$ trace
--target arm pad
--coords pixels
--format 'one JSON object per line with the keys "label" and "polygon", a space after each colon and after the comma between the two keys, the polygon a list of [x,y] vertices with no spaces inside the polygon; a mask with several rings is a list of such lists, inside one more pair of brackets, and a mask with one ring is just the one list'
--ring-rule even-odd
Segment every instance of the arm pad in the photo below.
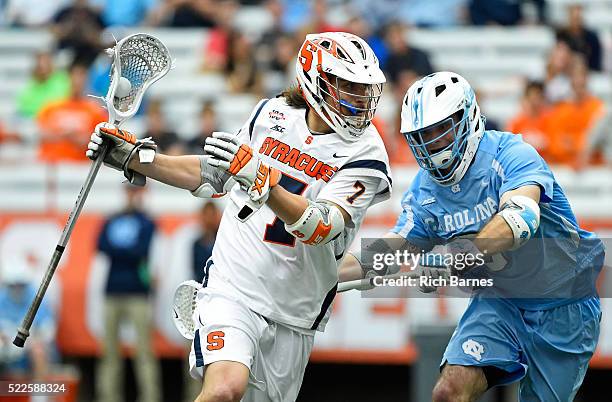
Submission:
{"label": "arm pad", "polygon": [[198,188],[191,192],[195,197],[204,198],[218,198],[224,196],[233,187],[236,182],[231,175],[223,170],[214,167],[206,163],[206,159],[212,157],[208,155],[200,156],[201,180],[201,184]]}
{"label": "arm pad", "polygon": [[511,197],[507,202],[503,204],[498,214],[504,219],[511,229],[514,237],[514,243],[511,250],[515,250],[525,244],[536,232],[539,226],[540,220],[540,209],[537,203],[532,199],[525,196],[517,195]]}
{"label": "arm pad", "polygon": [[327,202],[321,201],[314,202],[309,200],[309,205],[299,219],[291,225],[285,224],[286,231],[304,243],[312,246],[327,244],[343,233],[345,224],[343,216],[338,207]]}

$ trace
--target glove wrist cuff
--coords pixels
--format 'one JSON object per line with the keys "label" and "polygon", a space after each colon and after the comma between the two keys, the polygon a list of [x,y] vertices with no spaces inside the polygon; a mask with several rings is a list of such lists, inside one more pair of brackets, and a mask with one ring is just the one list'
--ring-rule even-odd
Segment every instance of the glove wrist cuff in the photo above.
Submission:
{"label": "glove wrist cuff", "polygon": [[122,168],[125,176],[132,185],[143,186],[146,184],[146,176],[130,168],[129,165],[132,159],[138,154],[139,159],[139,163],[144,164],[152,163],[155,157],[157,145],[149,137],[142,140],[138,140],[124,162]]}

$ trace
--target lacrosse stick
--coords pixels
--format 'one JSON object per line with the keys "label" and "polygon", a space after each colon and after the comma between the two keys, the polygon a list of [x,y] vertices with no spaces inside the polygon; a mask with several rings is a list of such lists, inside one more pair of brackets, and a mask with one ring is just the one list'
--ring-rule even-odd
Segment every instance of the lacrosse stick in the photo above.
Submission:
{"label": "lacrosse stick", "polygon": [[192,317],[196,307],[196,299],[198,291],[203,288],[201,284],[193,280],[188,280],[180,284],[175,291],[173,301],[173,313],[174,324],[183,337],[190,340],[194,340],[195,325]]}
{"label": "lacrosse stick", "polygon": [[[363,279],[348,281],[339,283],[337,290],[337,293],[344,292],[350,290],[369,290],[376,287],[375,278],[382,278],[388,280],[393,280],[403,278],[411,278],[418,279],[424,275],[422,270],[418,269],[417,270],[400,272],[388,275],[378,275],[367,277]],[[448,267],[441,264],[437,264],[432,260],[428,260],[429,256],[433,256],[434,254],[427,253],[424,256],[422,267],[428,267],[437,271],[439,277],[442,277],[448,279],[450,273]]]}
{"label": "lacrosse stick", "polygon": [[369,290],[375,287],[374,280],[375,278],[394,279],[398,279],[403,277],[410,278],[419,278],[421,275],[417,272],[399,272],[394,274],[382,276],[375,276],[367,278],[343,282],[338,284],[337,293],[345,292],[351,290]]}
{"label": "lacrosse stick", "polygon": [[[114,48],[107,51],[113,59],[111,70],[111,83],[105,99],[106,107],[109,113],[109,121],[118,126],[136,113],[140,105],[145,91],[156,81],[163,77],[171,69],[171,61],[168,49],[161,41],[151,35],[141,33],[128,36],[117,43]],[[69,240],[72,231],[107,152],[107,147],[103,143],[98,156],[92,164],[59,240],[38,290],[12,344],[22,348],[29,335],[29,331],[36,314]]]}

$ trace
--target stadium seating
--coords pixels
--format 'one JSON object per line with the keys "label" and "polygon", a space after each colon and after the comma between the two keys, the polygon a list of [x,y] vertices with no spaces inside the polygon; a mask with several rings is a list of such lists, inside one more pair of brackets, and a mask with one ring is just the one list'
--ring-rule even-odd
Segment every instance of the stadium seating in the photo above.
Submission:
{"label": "stadium seating", "polygon": [[[414,45],[429,50],[435,67],[440,70],[454,70],[466,76],[483,96],[482,106],[485,114],[503,124],[517,110],[524,78],[543,78],[546,55],[554,41],[553,31],[546,27],[518,28],[488,28],[464,28],[449,30],[414,30],[408,33],[409,39]],[[237,122],[246,118],[255,100],[248,97],[228,94],[222,75],[201,72],[203,50],[207,35],[207,30],[192,29],[182,30],[156,29],[151,31],[166,43],[175,59],[174,68],[166,77],[152,88],[150,95],[168,100],[166,107],[171,124],[181,136],[185,137],[193,133],[194,122],[200,107],[202,100],[218,100],[221,129],[235,130]],[[0,79],[4,82],[0,89],[0,119],[10,126],[20,124],[21,120],[16,121],[14,101],[16,95],[28,79],[33,62],[32,52],[48,47],[53,40],[47,31],[1,30],[0,35],[0,54],[8,55],[0,60]],[[593,74],[590,85],[594,92],[606,100],[612,99],[612,80],[609,74]]]}

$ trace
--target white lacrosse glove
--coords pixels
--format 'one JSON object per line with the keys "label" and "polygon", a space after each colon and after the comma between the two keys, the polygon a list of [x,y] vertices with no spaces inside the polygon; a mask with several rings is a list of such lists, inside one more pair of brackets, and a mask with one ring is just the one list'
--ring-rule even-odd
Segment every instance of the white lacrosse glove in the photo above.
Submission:
{"label": "white lacrosse glove", "polygon": [[[415,272],[417,272],[421,278],[426,278],[428,283],[441,278],[448,278],[450,275],[450,269],[443,264],[439,264],[436,258],[430,258],[437,254],[435,253],[427,253],[422,255],[421,263],[416,267]],[[431,293],[437,291],[438,287],[431,285],[422,283],[420,277],[418,290],[423,293]]]}
{"label": "white lacrosse glove", "polygon": [[214,132],[211,137],[206,138],[204,148],[205,152],[213,156],[205,161],[211,166],[223,169],[233,176],[247,194],[252,202],[260,206],[267,200],[271,188],[279,183],[281,176],[280,171],[270,167],[261,161],[257,154],[253,152],[250,146],[241,142],[235,135],[223,132]]}
{"label": "white lacrosse glove", "polygon": [[[423,276],[435,279],[441,277],[458,276],[464,278],[484,278],[488,277],[487,268],[484,262],[484,255],[474,244],[470,239],[456,239],[443,246],[441,252],[435,252],[425,253],[422,258],[418,268]],[[437,287],[431,286],[422,286],[418,289],[426,294],[437,290]]]}
{"label": "white lacrosse glove", "polygon": [[104,122],[97,125],[90,138],[86,155],[89,159],[94,160],[98,157],[100,146],[104,143],[108,144],[109,148],[103,161],[105,165],[124,172],[125,177],[133,184],[141,186],[145,184],[146,180],[145,176],[128,168],[129,163],[134,156],[138,153],[140,163],[152,163],[158,146],[149,138],[137,140],[135,135],[127,131],[123,130],[112,124]]}
{"label": "white lacrosse glove", "polygon": [[200,156],[201,175],[202,183],[196,190],[191,192],[194,196],[202,198],[219,198],[224,196],[232,189],[236,182],[233,176],[232,176],[224,170],[210,166],[206,161],[212,157],[209,155]]}
{"label": "white lacrosse glove", "polygon": [[456,239],[445,245],[445,253],[448,255],[452,255],[452,262],[449,264],[450,274],[464,277],[468,276],[472,277],[477,276],[485,270],[486,272],[486,267],[484,264],[484,255],[475,245],[470,239]]}

